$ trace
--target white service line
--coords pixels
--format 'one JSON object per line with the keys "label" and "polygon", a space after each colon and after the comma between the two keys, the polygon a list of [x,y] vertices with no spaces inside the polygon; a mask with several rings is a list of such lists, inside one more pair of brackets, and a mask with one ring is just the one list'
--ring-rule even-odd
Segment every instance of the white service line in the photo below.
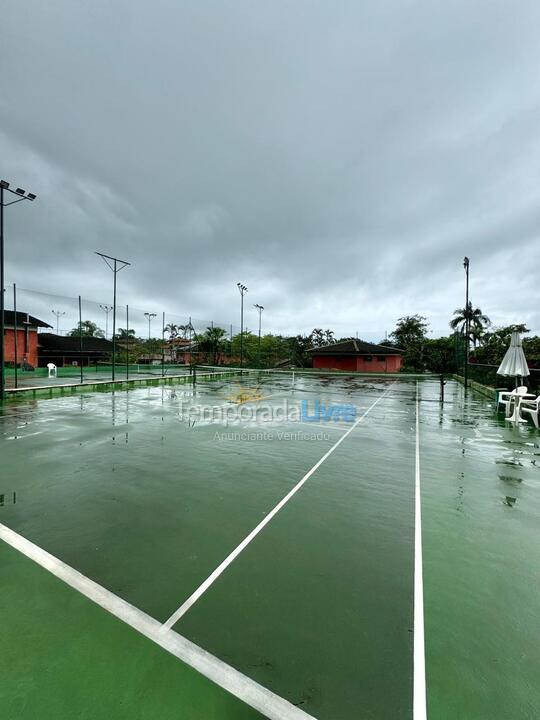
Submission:
{"label": "white service line", "polygon": [[384,397],[395,383],[392,383],[389,387],[337,441],[265,517],[221,563],[199,587],[185,601],[171,616],[163,625],[164,629],[169,629],[179,620],[217,579],[281,509],[295,494],[326,460],[363,420],[368,414]]}
{"label": "white service line", "polygon": [[0,539],[26,556],[92,601],[197,671],[207,678],[271,720],[315,720],[312,716],[259,684],[232,667],[172,630],[163,631],[163,625],[158,621],[93,581],[4,525],[0,523]]}
{"label": "white service line", "polygon": [[419,397],[417,380],[416,387],[416,441],[415,464],[415,534],[414,557],[414,640],[413,663],[413,720],[426,720],[427,713],[425,659],[424,624],[423,570],[422,545],[421,496],[420,473]]}

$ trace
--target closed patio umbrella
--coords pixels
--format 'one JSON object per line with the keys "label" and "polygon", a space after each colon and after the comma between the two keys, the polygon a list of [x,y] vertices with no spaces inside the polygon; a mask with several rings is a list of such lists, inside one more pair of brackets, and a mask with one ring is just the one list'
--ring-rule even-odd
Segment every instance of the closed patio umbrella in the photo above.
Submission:
{"label": "closed patio umbrella", "polygon": [[510,345],[497,371],[499,375],[516,378],[516,387],[518,383],[517,379],[529,376],[530,373],[526,359],[523,351],[521,338],[519,333],[514,331],[511,335],[511,340]]}

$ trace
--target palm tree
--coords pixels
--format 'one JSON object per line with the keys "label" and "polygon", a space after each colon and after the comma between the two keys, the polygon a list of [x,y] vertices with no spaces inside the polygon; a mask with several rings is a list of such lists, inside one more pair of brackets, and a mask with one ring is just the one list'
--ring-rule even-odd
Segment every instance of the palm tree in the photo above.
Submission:
{"label": "palm tree", "polygon": [[123,328],[118,328],[118,330],[116,334],[117,339],[122,340],[128,340],[133,339],[135,336],[135,331],[136,330],[132,329],[127,330]]}
{"label": "palm tree", "polygon": [[77,327],[73,328],[68,334],[68,336],[77,336],[81,335],[87,337],[105,338],[104,332],[97,325],[97,324],[89,320],[85,320],[78,323]]}
{"label": "palm tree", "polygon": [[469,342],[473,342],[474,347],[476,347],[476,343],[481,339],[486,329],[491,323],[490,319],[478,308],[473,309],[471,301],[466,308],[459,308],[454,311],[455,316],[450,322],[450,327],[454,330],[460,329],[464,333],[467,323],[469,324]]}
{"label": "palm tree", "polygon": [[182,326],[173,323],[169,323],[169,324],[165,326],[164,331],[169,334],[171,340],[175,339],[179,336]]}
{"label": "palm tree", "polygon": [[204,334],[197,336],[197,340],[199,344],[199,348],[202,350],[212,354],[212,364],[216,366],[218,355],[222,348],[223,340],[226,335],[226,331],[222,328],[218,327],[207,327],[207,328]]}

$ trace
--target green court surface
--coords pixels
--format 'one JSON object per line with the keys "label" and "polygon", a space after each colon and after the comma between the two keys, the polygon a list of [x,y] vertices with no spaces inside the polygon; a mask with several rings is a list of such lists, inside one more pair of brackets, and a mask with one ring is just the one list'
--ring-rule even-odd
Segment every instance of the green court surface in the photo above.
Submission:
{"label": "green court surface", "polygon": [[448,381],[442,404],[438,379],[249,373],[241,378],[202,379],[197,382],[4,404],[0,417],[0,553],[2,637],[0,707],[5,718],[145,718],[277,718],[335,720],[425,718],[439,719],[502,720],[540,717],[540,435],[531,426],[507,427],[490,401]]}
{"label": "green court surface", "polygon": [[[7,389],[20,388],[43,388],[81,382],[81,368],[76,366],[58,367],[55,374],[50,376],[46,367],[41,367],[31,371],[26,371],[19,369],[16,376],[13,368],[6,368],[6,385]],[[146,364],[116,364],[115,369],[115,379],[119,380],[145,378],[154,378],[175,376],[189,374],[189,366],[168,364],[163,366]],[[110,365],[99,364],[82,367],[82,382],[86,384],[97,382],[112,381],[113,369]]]}

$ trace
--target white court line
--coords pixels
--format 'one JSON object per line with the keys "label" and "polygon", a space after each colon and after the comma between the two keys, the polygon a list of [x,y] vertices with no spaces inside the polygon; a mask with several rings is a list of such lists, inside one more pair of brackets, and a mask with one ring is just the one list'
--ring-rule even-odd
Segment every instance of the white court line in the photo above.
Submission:
{"label": "white court line", "polygon": [[207,678],[271,720],[315,720],[312,716],[244,675],[232,667],[172,630],[163,631],[163,625],[158,621],[93,581],[4,525],[0,523],[0,539],[26,556],[92,601],[200,673]]}
{"label": "white court line", "polygon": [[414,720],[426,720],[427,715],[425,660],[424,621],[423,574],[422,539],[421,506],[420,467],[419,414],[418,380],[416,386],[416,441],[415,464],[415,536],[414,559],[414,640],[413,663],[413,716]]}
{"label": "white court line", "polygon": [[295,494],[337,448],[363,420],[368,414],[384,397],[395,383],[392,383],[389,387],[338,440],[265,517],[223,561],[193,593],[171,616],[163,625],[164,629],[170,629],[192,606],[217,579],[281,509]]}

